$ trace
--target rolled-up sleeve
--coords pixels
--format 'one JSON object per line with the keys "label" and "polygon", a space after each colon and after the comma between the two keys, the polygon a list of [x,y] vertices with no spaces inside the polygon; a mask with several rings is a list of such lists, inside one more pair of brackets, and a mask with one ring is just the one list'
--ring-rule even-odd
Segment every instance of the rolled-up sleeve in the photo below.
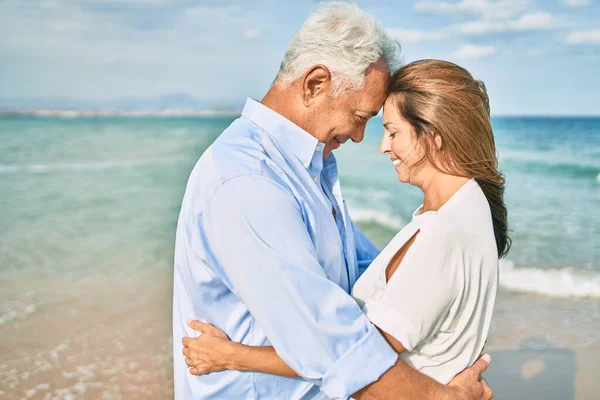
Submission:
{"label": "rolled-up sleeve", "polygon": [[196,219],[196,227],[206,263],[244,303],[277,352],[301,377],[321,387],[325,394],[333,398],[345,398],[376,380],[396,362],[397,355],[363,314],[354,300],[341,288],[327,278],[320,264],[297,202],[292,194],[276,182],[261,176],[248,175],[235,178],[223,184],[205,205],[202,212]]}
{"label": "rolled-up sleeve", "polygon": [[463,251],[459,239],[454,235],[442,233],[427,232],[418,234],[414,242],[410,247],[400,265],[391,277],[384,295],[378,300],[368,300],[362,309],[372,322],[381,329],[391,335],[410,351],[438,333],[451,307],[458,298],[462,285],[462,267]]}

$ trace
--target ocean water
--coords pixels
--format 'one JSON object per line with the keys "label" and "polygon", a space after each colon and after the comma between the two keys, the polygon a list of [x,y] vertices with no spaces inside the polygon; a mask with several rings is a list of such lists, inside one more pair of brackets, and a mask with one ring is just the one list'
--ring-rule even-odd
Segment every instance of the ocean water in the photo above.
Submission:
{"label": "ocean water", "polygon": [[[42,118],[0,117],[0,338],[0,393],[18,398],[37,395],[106,397],[155,396],[172,396],[170,340],[172,262],[176,221],[187,178],[198,157],[234,118]],[[501,265],[501,287],[488,346],[500,348],[599,348],[600,344],[600,190],[600,118],[509,118],[492,119],[502,169],[507,178],[506,198],[514,247]],[[380,119],[369,123],[363,144],[347,144],[337,151],[344,195],[353,218],[380,247],[407,223],[422,199],[419,190],[399,182],[389,159],[377,152],[382,132]]]}

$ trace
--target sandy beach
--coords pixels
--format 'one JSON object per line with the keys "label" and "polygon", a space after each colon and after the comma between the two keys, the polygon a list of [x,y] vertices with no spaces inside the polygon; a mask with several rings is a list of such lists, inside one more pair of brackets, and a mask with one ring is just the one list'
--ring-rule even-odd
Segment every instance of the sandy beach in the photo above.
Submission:
{"label": "sandy beach", "polygon": [[600,350],[578,350],[564,349],[562,350],[491,350],[492,364],[485,376],[495,393],[495,399],[509,399],[586,400],[597,399],[600,392],[599,371],[598,362],[600,355]]}
{"label": "sandy beach", "polygon": [[[0,397],[8,399],[64,399],[68,398],[111,399],[166,399],[173,398],[171,342],[171,281],[167,270],[155,270],[141,276],[117,282],[107,278],[73,280],[61,279],[30,279],[25,288],[12,286],[5,280],[0,281],[2,303],[22,304],[28,311],[0,324],[0,335],[3,339],[0,348]],[[487,345],[494,361],[485,376],[495,391],[497,399],[534,399],[581,400],[596,399],[600,389],[598,370],[599,348],[569,348],[567,343],[556,343],[553,349],[534,350],[546,340],[543,332],[532,327],[525,338],[497,336],[504,330],[496,325]],[[499,309],[510,306],[501,295],[499,299]]]}

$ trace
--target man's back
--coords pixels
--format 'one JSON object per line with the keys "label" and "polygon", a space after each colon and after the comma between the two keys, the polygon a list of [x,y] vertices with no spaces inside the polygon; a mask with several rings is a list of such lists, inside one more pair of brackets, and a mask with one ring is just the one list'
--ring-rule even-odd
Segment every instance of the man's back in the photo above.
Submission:
{"label": "man's back", "polygon": [[[235,121],[203,154],[191,174],[186,191],[178,224],[175,255],[174,300],[174,354],[181,353],[181,336],[194,336],[193,331],[186,325],[186,320],[192,317],[213,322],[224,328],[235,341],[257,345],[269,344],[263,332],[257,327],[247,309],[221,279],[213,273],[203,260],[203,256],[194,245],[194,218],[202,213],[202,207],[222,184],[228,180],[243,175],[260,175],[260,158],[258,154],[263,152],[260,146],[260,131],[247,120],[240,118]],[[177,356],[174,361],[176,398],[238,398],[241,391],[247,393],[249,398],[262,398],[256,391],[255,382],[262,375],[270,382],[260,387],[271,387],[272,391],[267,397],[299,396],[313,385],[303,381],[260,374],[229,371],[198,377],[189,374],[183,358]],[[235,243],[231,243],[231,251],[237,251]],[[235,315],[235,321],[230,317],[231,313]]]}

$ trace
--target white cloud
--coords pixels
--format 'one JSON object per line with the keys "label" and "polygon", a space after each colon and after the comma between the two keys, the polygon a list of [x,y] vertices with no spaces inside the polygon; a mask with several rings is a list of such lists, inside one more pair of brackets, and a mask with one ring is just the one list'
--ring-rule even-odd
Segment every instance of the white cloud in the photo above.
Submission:
{"label": "white cloud", "polygon": [[527,32],[548,30],[563,26],[562,20],[547,12],[540,11],[525,14],[513,19],[499,20],[481,19],[450,26],[439,31],[427,31],[403,29],[398,28],[388,29],[388,33],[402,43],[416,43],[440,41],[461,35],[468,36],[515,32]]}
{"label": "white cloud", "polygon": [[262,36],[262,30],[259,28],[253,28],[245,30],[244,35],[243,34],[244,40],[248,41],[256,39]]}
{"label": "white cloud", "polygon": [[80,21],[74,20],[51,20],[43,22],[45,25],[51,32],[59,34],[78,34],[85,31],[88,26]]}
{"label": "white cloud", "polygon": [[467,59],[476,59],[488,56],[495,54],[497,50],[494,46],[488,45],[483,45],[465,44],[450,54],[450,58]]}
{"label": "white cloud", "polygon": [[534,48],[527,51],[526,50],[526,54],[529,56],[536,57],[546,54],[546,50],[541,48]]}
{"label": "white cloud", "polygon": [[546,12],[535,12],[533,13],[525,14],[514,20],[493,21],[487,20],[477,20],[453,26],[456,31],[463,34],[481,34],[509,32],[537,31],[551,29],[559,25],[558,19],[551,14]]}
{"label": "white cloud", "polygon": [[530,4],[530,0],[501,0],[497,1],[483,0],[463,0],[458,2],[436,1],[417,1],[414,6],[415,10],[420,13],[444,15],[472,15],[487,19],[504,19],[513,17],[525,11]]}
{"label": "white cloud", "polygon": [[580,31],[571,32],[566,38],[567,43],[579,45],[579,44],[586,45],[600,45],[600,29],[596,30]]}
{"label": "white cloud", "polygon": [[[252,57],[255,46],[243,46],[242,39],[254,39],[263,32],[257,29],[256,21],[242,10],[246,5],[222,7],[220,3],[214,6],[191,6],[169,14],[169,22],[161,23],[159,12],[142,17],[136,10],[95,11],[80,7],[79,0],[59,2],[47,1],[43,3],[8,1],[0,1],[0,38],[11,38],[0,42],[0,84],[2,95],[37,96],[79,96],[103,98],[126,96],[155,96],[164,91],[198,93],[202,96],[208,91],[220,93],[213,76],[220,74],[227,76],[242,57],[249,69],[274,58],[274,52],[266,48],[259,59]],[[233,83],[223,91],[223,96],[231,96]],[[252,85],[242,80],[243,73],[231,79],[240,79],[239,85]],[[256,74],[269,75],[266,67]],[[270,62],[274,69],[279,60]],[[106,6],[109,2],[93,4]]]}
{"label": "white cloud", "polygon": [[440,32],[431,32],[415,30],[403,29],[396,28],[392,29],[387,29],[388,33],[394,38],[398,40],[402,43],[418,43],[425,42],[440,41],[446,39],[447,37],[446,33]]}
{"label": "white cloud", "polygon": [[587,6],[592,4],[593,0],[563,0],[562,3],[570,7],[578,7]]}

